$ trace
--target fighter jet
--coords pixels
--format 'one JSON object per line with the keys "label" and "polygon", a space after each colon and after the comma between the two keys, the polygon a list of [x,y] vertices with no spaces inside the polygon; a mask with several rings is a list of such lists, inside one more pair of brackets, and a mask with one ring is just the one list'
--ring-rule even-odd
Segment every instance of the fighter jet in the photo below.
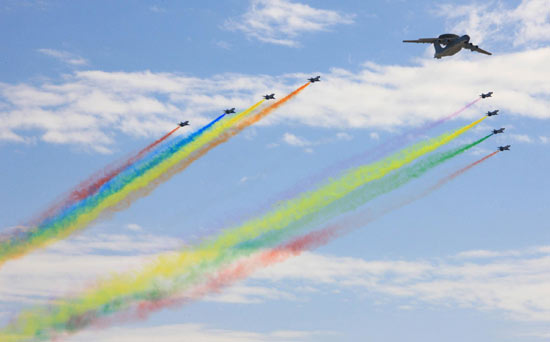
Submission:
{"label": "fighter jet", "polygon": [[263,96],[265,100],[275,99],[275,94],[273,93],[271,94],[265,95]]}
{"label": "fighter jet", "polygon": [[224,110],[224,114],[231,114],[235,113],[235,108],[230,108],[232,109],[226,109]]}
{"label": "fighter jet", "polygon": [[308,82],[314,83],[320,81],[320,77],[322,76],[317,76],[315,77],[307,79],[310,81]]}
{"label": "fighter jet", "polygon": [[488,111],[486,115],[489,116],[493,116],[498,115],[499,110],[495,110],[493,111]]}
{"label": "fighter jet", "polygon": [[479,96],[483,99],[488,97],[492,97],[493,92],[492,91],[487,93],[483,93]]}
{"label": "fighter jet", "polygon": [[493,129],[492,132],[494,134],[504,133],[505,128],[502,128],[498,129]]}
{"label": "fighter jet", "polygon": [[183,121],[185,122],[181,122],[180,121],[179,126],[182,127],[189,125],[189,121]]}
{"label": "fighter jet", "polygon": [[502,146],[498,147],[498,150],[501,151],[505,151],[505,150],[509,151],[511,146],[512,145],[505,145],[507,146]]}
{"label": "fighter jet", "polygon": [[462,48],[467,49],[488,55],[491,55],[491,53],[480,48],[476,45],[470,44],[470,37],[467,35],[459,36],[455,34],[443,34],[436,38],[421,38],[417,40],[403,40],[404,43],[428,43],[434,45],[435,51],[434,58],[439,59],[446,56],[450,56],[454,55],[459,52]]}

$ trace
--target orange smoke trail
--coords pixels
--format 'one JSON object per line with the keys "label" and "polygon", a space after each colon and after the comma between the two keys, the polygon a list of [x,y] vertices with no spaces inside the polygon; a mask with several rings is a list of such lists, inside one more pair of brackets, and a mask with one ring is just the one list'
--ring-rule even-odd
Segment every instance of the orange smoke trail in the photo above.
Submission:
{"label": "orange smoke trail", "polygon": [[108,215],[125,209],[138,199],[148,195],[159,185],[167,181],[177,174],[184,170],[195,161],[205,155],[211,150],[217,146],[228,141],[231,138],[239,133],[246,128],[259,121],[293,98],[306,88],[310,83],[308,82],[273,104],[265,108],[256,114],[244,118],[239,122],[202,147],[174,166],[144,187],[127,196],[127,198],[116,205],[106,210],[104,214]]}

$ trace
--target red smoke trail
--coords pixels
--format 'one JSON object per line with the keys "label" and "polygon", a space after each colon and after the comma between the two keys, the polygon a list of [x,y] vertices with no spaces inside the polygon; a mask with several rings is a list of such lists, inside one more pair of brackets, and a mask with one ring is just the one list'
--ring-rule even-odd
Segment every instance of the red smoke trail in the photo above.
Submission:
{"label": "red smoke trail", "polygon": [[81,200],[96,192],[103,185],[112,179],[129,166],[142,158],[146,154],[159,144],[165,140],[178,130],[181,126],[178,126],[137,153],[129,158],[121,164],[117,166],[114,164],[109,166],[93,175],[79,184],[63,199],[49,208],[32,221],[34,225],[41,221],[54,214],[61,209],[66,207],[73,203]]}
{"label": "red smoke trail", "polygon": [[500,150],[497,150],[482,158],[457,171],[450,175],[442,179],[436,184],[425,191],[422,195],[422,197],[438,189],[450,181],[461,175],[472,168],[473,167],[483,162],[497,154]]}

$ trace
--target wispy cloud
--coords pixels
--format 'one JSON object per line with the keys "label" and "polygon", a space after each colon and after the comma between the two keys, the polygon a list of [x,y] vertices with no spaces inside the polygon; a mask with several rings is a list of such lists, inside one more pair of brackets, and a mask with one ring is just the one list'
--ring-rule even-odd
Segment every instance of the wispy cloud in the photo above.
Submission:
{"label": "wispy cloud", "polygon": [[[331,137],[326,137],[322,139],[313,141],[307,139],[288,132],[286,132],[283,136],[281,140],[284,143],[291,146],[303,148],[304,152],[309,153],[313,153],[314,151],[313,147],[322,145],[332,143],[336,141],[349,141],[354,138],[349,134],[344,132],[340,132],[335,135]],[[270,147],[279,146],[276,143]]]}
{"label": "wispy cloud", "polygon": [[294,301],[298,298],[293,294],[276,288],[270,287],[247,285],[235,285],[226,289],[219,294],[212,295],[205,298],[206,301],[237,304],[258,304],[274,300],[289,300]]}
{"label": "wispy cloud", "polygon": [[149,7],[149,9],[151,12],[158,13],[165,13],[166,11],[166,9],[162,7],[154,5],[153,5]]}
{"label": "wispy cloud", "polygon": [[297,136],[291,133],[286,132],[283,136],[282,141],[287,144],[293,146],[303,147],[312,145],[312,143],[306,139]]}
{"label": "wispy cloud", "polygon": [[[333,257],[310,253],[271,268],[260,271],[254,278],[268,280],[276,284],[284,284],[296,279],[303,285],[318,287],[323,284],[342,289],[358,289],[396,300],[399,305],[418,307],[422,303],[432,305],[453,306],[478,310],[489,311],[508,318],[521,321],[550,322],[550,290],[550,248],[545,246],[514,251],[466,251],[450,257],[412,261],[368,261],[355,258]],[[463,257],[468,261],[462,262]]]}
{"label": "wispy cloud", "polygon": [[[47,81],[37,84],[0,84],[0,140],[18,142],[36,139],[57,144],[69,144],[88,147],[100,152],[108,152],[119,133],[135,137],[154,137],[170,129],[182,119],[190,120],[194,128],[204,124],[224,107],[246,108],[259,99],[268,90],[280,94],[288,93],[307,78],[307,74],[289,74],[277,76],[234,74],[221,74],[206,78],[192,77],[174,73],[77,71],[56,83]],[[487,89],[495,91],[494,97],[482,101],[462,114],[462,118],[473,118],[494,107],[491,102],[498,100],[501,112],[537,119],[550,119],[550,89],[545,86],[550,69],[550,47],[480,59],[469,56],[458,56],[443,63],[429,59],[421,60],[418,66],[392,66],[368,63],[359,72],[335,68],[323,76],[323,82],[314,85],[287,104],[284,111],[277,111],[261,122],[258,126],[285,123],[344,130],[350,128],[391,129],[417,125],[453,112]]]}
{"label": "wispy cloud", "polygon": [[62,241],[40,252],[32,254],[5,265],[0,273],[0,301],[5,309],[15,310],[19,305],[43,303],[53,297],[59,297],[72,293],[77,289],[82,289],[92,281],[105,276],[111,272],[119,272],[137,268],[157,253],[175,249],[183,245],[180,239],[137,232],[126,234],[86,234]]}
{"label": "wispy cloud", "polygon": [[49,56],[59,60],[60,61],[71,65],[78,66],[82,66],[88,64],[87,60],[79,56],[69,52],[65,51],[44,48],[37,51],[47,56]]}
{"label": "wispy cloud", "polygon": [[143,327],[118,327],[84,332],[66,339],[69,342],[93,342],[97,341],[108,342],[148,342],[152,341],[171,342],[181,342],[183,336],[185,340],[197,342],[283,342],[315,341],[319,336],[336,335],[332,332],[328,331],[277,330],[269,332],[260,332],[220,329],[205,325],[188,323],[186,324],[162,325]]}
{"label": "wispy cloud", "polygon": [[525,134],[511,134],[506,137],[512,141],[513,141],[521,143],[532,143],[535,141],[529,135]]}
{"label": "wispy cloud", "polygon": [[305,4],[284,0],[252,0],[249,8],[247,12],[237,19],[230,19],[225,22],[225,27],[230,30],[237,30],[242,32],[250,38],[256,39],[263,42],[287,46],[298,46],[297,36],[309,32],[326,31],[331,27],[340,24],[349,24],[353,23],[353,15],[341,14],[335,11],[322,9],[317,9]]}
{"label": "wispy cloud", "polygon": [[493,0],[486,2],[477,2],[465,5],[445,4],[440,6],[436,12],[437,13],[450,19],[451,23],[451,29],[458,32],[470,34],[476,42],[482,42],[488,38],[494,41],[509,41],[513,46],[528,45],[535,46],[550,41],[550,3],[546,0],[523,0],[516,8],[510,7],[499,0]]}

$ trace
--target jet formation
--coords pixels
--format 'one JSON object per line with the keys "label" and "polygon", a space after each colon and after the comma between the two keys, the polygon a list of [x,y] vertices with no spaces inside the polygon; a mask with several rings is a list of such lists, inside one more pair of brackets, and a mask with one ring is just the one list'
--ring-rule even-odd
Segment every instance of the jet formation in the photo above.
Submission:
{"label": "jet formation", "polygon": [[492,55],[491,53],[480,48],[476,45],[472,44],[468,35],[459,36],[455,34],[443,34],[436,38],[421,38],[417,40],[403,40],[404,43],[424,43],[433,44],[435,51],[434,58],[439,59],[445,57],[454,55],[464,48],[473,51],[481,53],[488,55]]}

